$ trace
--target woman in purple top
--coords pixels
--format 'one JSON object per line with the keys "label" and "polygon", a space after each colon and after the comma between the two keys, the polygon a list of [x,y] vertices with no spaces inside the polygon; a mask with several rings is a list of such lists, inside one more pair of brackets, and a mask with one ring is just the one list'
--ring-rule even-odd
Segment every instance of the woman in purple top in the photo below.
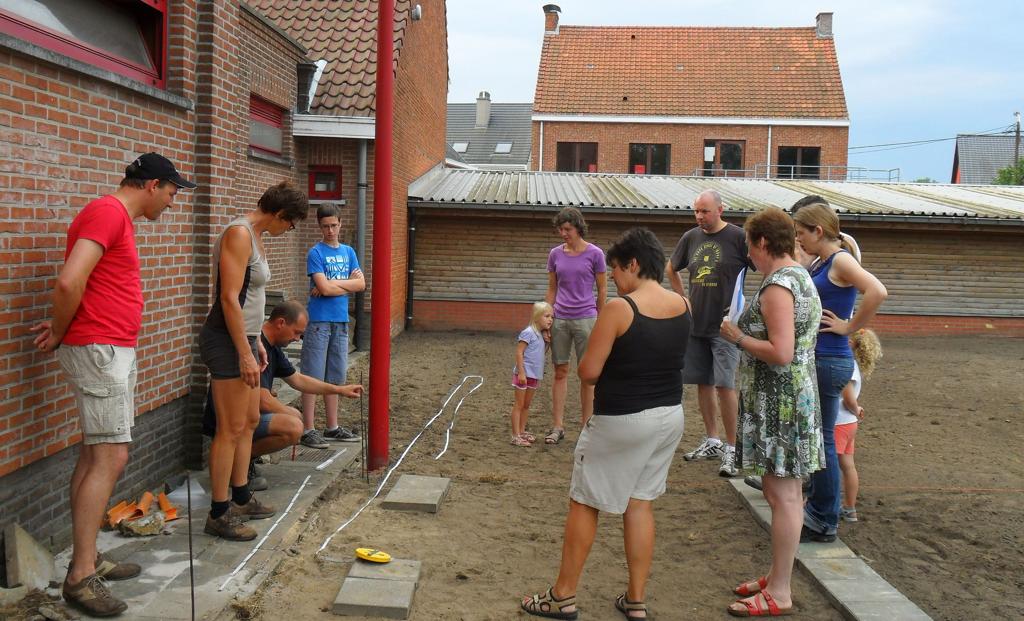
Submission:
{"label": "woman in purple top", "polygon": [[[570,356],[574,348],[578,364],[585,353],[589,337],[598,313],[604,305],[607,291],[606,266],[603,253],[599,247],[586,241],[587,226],[580,210],[573,207],[565,207],[553,219],[553,224],[564,242],[551,250],[548,259],[548,287],[545,299],[554,309],[554,321],[551,331],[551,346],[554,375],[552,402],[553,428],[545,438],[547,444],[557,444],[564,436],[564,411],[567,393]],[[581,384],[581,396],[582,424],[586,424],[593,411],[594,387]]]}

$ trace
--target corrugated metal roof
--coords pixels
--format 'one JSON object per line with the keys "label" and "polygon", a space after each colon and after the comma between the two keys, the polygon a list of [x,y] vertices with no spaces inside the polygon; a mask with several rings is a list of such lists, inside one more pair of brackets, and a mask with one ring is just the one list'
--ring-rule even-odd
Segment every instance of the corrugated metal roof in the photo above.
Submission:
{"label": "corrugated metal roof", "polygon": [[990,184],[996,177],[999,170],[1014,163],[1015,135],[957,135],[954,159],[960,171],[960,184]]}
{"label": "corrugated metal roof", "polygon": [[737,179],[635,175],[509,171],[505,172],[445,169],[415,185],[417,196],[409,195],[410,203],[419,206],[504,206],[520,208],[574,206],[595,209],[637,209],[655,211],[690,210],[694,199],[703,190],[714,189],[722,195],[728,212],[751,212],[766,206],[788,208],[798,199],[809,194],[817,194],[826,198],[839,212],[864,216],[903,216],[996,219],[1024,222],[1024,186],[973,186],[934,184],[846,182],[772,179]]}

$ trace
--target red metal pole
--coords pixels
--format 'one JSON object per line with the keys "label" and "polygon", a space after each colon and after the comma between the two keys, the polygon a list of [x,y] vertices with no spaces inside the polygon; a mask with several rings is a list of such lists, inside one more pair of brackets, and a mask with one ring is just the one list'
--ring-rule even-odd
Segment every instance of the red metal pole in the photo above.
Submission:
{"label": "red metal pole", "polygon": [[374,196],[372,250],[372,264],[369,432],[368,445],[368,470],[377,470],[388,466],[389,438],[391,271],[392,204],[393,94],[394,89],[393,46],[394,0],[380,0],[377,33],[376,102],[375,120],[374,169]]}

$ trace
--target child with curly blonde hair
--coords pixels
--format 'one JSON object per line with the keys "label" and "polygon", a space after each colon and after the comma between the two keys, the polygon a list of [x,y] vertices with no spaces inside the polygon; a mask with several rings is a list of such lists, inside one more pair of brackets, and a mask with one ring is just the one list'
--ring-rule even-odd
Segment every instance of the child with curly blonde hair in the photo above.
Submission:
{"label": "child with curly blonde hair", "polygon": [[852,378],[842,392],[840,405],[834,433],[841,474],[844,503],[841,507],[840,515],[843,520],[849,522],[858,522],[856,503],[859,485],[859,476],[854,462],[855,440],[859,420],[863,419],[864,411],[858,402],[862,381],[867,379],[874,370],[878,359],[882,357],[882,349],[877,335],[871,329],[859,329],[848,338],[854,357],[854,369]]}

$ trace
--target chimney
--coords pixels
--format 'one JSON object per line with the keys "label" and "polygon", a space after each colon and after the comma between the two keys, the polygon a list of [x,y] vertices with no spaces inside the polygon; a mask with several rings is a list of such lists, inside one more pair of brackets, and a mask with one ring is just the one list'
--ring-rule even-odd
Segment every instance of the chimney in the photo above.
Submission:
{"label": "chimney", "polygon": [[296,109],[298,113],[308,113],[311,105],[312,87],[314,77],[318,68],[317,64],[312,62],[299,62],[297,65],[297,92]]}
{"label": "chimney", "polygon": [[545,34],[558,34],[558,30],[559,14],[561,10],[558,5],[550,4],[542,6],[545,16]]}
{"label": "chimney", "polygon": [[823,12],[816,15],[816,34],[817,38],[832,38],[833,34],[832,30],[833,16],[833,12]]}
{"label": "chimney", "polygon": [[489,124],[491,104],[490,95],[487,91],[480,92],[476,101],[476,115],[475,128],[486,128]]}

